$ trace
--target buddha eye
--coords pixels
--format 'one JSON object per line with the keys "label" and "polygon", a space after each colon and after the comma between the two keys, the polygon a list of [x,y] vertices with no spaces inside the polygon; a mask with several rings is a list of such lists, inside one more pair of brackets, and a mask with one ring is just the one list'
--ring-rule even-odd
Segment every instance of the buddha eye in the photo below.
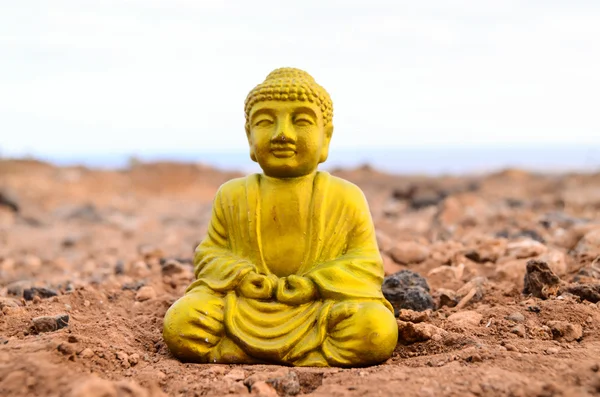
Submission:
{"label": "buddha eye", "polygon": [[254,123],[255,126],[260,127],[267,127],[273,124],[273,120],[267,118],[263,118],[258,120]]}
{"label": "buddha eye", "polygon": [[300,126],[309,126],[314,124],[314,122],[310,117],[306,115],[300,114],[301,115],[297,115],[294,119],[294,124]]}

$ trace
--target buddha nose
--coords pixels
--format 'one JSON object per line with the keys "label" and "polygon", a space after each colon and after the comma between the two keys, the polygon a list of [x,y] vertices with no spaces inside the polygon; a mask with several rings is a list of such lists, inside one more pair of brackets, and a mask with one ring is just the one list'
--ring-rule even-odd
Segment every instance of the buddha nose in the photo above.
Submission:
{"label": "buddha nose", "polygon": [[279,127],[271,140],[272,143],[285,144],[289,144],[294,145],[296,142],[296,135],[294,130],[290,124],[286,122],[284,122],[279,125]]}

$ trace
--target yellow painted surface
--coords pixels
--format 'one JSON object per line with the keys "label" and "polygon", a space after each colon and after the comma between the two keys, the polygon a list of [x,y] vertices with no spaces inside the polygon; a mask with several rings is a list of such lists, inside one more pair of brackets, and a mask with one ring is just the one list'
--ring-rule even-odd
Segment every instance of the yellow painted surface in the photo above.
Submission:
{"label": "yellow painted surface", "polygon": [[349,182],[317,170],[318,164],[326,160],[333,130],[331,101],[327,92],[306,73],[297,69],[284,68],[273,71],[264,82],[251,91],[246,101],[246,129],[251,158],[261,166],[263,173],[232,180],[220,187],[215,199],[207,237],[196,249],[194,261],[196,278],[183,297],[174,303],[165,316],[163,335],[172,353],[182,361],[226,363],[274,363],[298,366],[360,366],[380,363],[390,357],[397,341],[397,327],[391,306],[382,295],[383,267],[367,202],[361,190]]}

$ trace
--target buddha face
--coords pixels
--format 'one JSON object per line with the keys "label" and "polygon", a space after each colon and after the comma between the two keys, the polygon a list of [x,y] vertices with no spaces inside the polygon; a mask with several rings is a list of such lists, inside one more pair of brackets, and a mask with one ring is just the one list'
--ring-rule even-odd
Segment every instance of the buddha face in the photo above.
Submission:
{"label": "buddha face", "polygon": [[331,123],[325,126],[320,108],[313,103],[301,101],[263,101],[255,104],[250,111],[248,138],[252,160],[257,161],[267,176],[282,178],[300,177],[314,172],[319,164],[327,159],[329,145],[333,128]]}

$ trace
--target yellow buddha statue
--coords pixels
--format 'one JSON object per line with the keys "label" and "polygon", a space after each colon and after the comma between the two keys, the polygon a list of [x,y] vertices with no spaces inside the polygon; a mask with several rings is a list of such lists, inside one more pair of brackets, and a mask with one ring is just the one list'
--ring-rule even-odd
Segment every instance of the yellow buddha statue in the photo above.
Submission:
{"label": "yellow buddha statue", "polygon": [[207,236],[196,249],[194,260],[196,280],[188,287],[186,294],[173,304],[165,315],[163,335],[170,350],[179,360],[204,363],[267,363],[298,366],[361,366],[381,363],[390,357],[397,343],[398,331],[392,307],[382,295],[381,287],[384,274],[368,204],[362,191],[352,183],[317,170],[319,164],[326,160],[333,130],[332,117],[332,102],[327,92],[306,72],[291,68],[280,68],[270,73],[265,80],[250,92],[245,102],[246,132],[252,160],[257,161],[264,173],[232,180],[221,186],[215,198]]}

